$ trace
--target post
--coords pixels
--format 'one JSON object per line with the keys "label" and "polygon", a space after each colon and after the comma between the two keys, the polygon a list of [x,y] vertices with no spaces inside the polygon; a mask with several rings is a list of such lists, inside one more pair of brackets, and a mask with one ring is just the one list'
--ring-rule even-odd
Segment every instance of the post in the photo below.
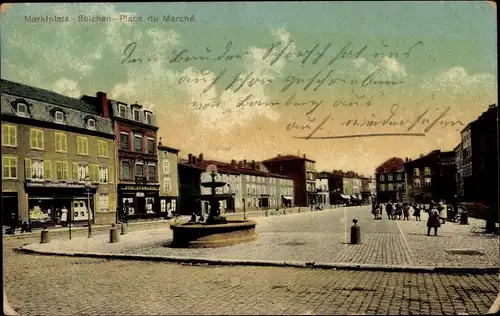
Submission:
{"label": "post", "polygon": [[121,231],[120,235],[122,235],[126,234],[126,229],[125,224],[122,220],[121,225]]}
{"label": "post", "polygon": [[351,226],[351,244],[360,244],[360,227],[356,225],[358,221],[355,219],[353,219],[353,226]]}
{"label": "post", "polygon": [[45,224],[44,229],[41,233],[41,239],[40,243],[42,244],[51,242],[50,241],[50,237],[49,232],[47,229],[47,224],[46,226]]}
{"label": "post", "polygon": [[71,241],[72,234],[71,230],[72,214],[72,209],[70,204],[70,210],[68,210],[67,218],[68,222],[69,230],[69,238]]}
{"label": "post", "polygon": [[112,228],[110,230],[110,243],[115,243],[119,241],[118,236],[118,234],[116,228],[115,229],[115,224],[112,224]]}
{"label": "post", "polygon": [[88,206],[88,238],[90,238],[92,237],[91,232],[91,213],[90,198],[90,184],[87,188]]}
{"label": "post", "polygon": [[246,220],[246,205],[244,197],[242,200],[243,200],[243,204],[244,216],[244,220]]}

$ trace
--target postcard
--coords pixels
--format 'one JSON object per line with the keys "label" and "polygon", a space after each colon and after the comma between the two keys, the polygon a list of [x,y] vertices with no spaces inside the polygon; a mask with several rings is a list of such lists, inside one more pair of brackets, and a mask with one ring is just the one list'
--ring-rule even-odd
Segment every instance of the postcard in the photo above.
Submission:
{"label": "postcard", "polygon": [[103,314],[107,315],[226,314],[475,314],[497,311],[498,233],[498,177],[497,34],[496,3],[491,1],[381,2],[347,1],[337,2],[95,3],[7,3],[1,5],[2,212],[4,256],[4,313],[27,315]]}

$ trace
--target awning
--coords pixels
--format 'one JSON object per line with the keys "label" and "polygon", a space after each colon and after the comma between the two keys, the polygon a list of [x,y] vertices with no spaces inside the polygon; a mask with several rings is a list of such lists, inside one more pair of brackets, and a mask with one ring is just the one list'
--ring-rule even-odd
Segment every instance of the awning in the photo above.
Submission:
{"label": "awning", "polygon": [[293,197],[291,196],[282,196],[283,199],[288,200],[293,200]]}
{"label": "awning", "polygon": [[356,199],[358,198],[354,195],[352,195],[350,196],[354,199]]}
{"label": "awning", "polygon": [[344,199],[350,199],[350,196],[345,195],[341,194],[339,195]]}

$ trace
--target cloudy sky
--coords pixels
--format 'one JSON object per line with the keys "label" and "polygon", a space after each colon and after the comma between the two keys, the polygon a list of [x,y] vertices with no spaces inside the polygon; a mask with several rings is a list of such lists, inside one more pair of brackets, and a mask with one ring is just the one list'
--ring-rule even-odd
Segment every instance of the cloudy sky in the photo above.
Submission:
{"label": "cloudy sky", "polygon": [[[371,2],[289,3],[251,3],[229,4],[220,3],[92,4],[16,4],[3,11],[1,18],[1,74],[3,78],[77,97],[99,91],[107,92],[109,98],[126,102],[137,102],[153,109],[157,115],[163,143],[181,149],[181,156],[203,152],[205,157],[226,160],[236,159],[261,160],[279,154],[304,154],[317,161],[317,170],[346,169],[370,175],[379,164],[391,157],[414,157],[435,149],[452,150],[460,140],[459,130],[497,101],[496,8],[485,2],[445,2],[426,3]],[[68,22],[30,22],[29,17],[68,17]],[[111,22],[78,22],[80,17],[111,17]],[[356,137],[320,139],[330,137],[389,133],[413,135]],[[120,21],[120,15],[137,20],[142,17],[142,22]],[[171,17],[188,17],[174,21]]]}

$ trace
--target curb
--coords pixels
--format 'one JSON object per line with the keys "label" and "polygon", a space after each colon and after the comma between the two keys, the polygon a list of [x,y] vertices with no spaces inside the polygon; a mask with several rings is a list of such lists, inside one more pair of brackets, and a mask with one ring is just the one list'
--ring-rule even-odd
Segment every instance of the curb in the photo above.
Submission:
{"label": "curb", "polygon": [[[423,273],[456,274],[496,274],[500,271],[498,267],[485,267],[481,268],[475,267],[444,267],[422,266],[394,265],[361,264],[351,263],[323,263],[296,261],[277,261],[255,260],[239,260],[227,259],[184,257],[161,256],[134,254],[101,253],[81,252],[44,251],[31,249],[24,246],[17,249],[24,253],[40,255],[97,258],[112,260],[122,260],[145,261],[181,263],[192,265],[215,265],[277,267],[309,268],[316,269],[349,270],[392,272]],[[497,299],[499,307],[500,305],[500,299]]]}
{"label": "curb", "polygon": [[496,299],[492,306],[491,307],[488,312],[488,314],[497,314],[500,310],[500,294],[499,294]]}

